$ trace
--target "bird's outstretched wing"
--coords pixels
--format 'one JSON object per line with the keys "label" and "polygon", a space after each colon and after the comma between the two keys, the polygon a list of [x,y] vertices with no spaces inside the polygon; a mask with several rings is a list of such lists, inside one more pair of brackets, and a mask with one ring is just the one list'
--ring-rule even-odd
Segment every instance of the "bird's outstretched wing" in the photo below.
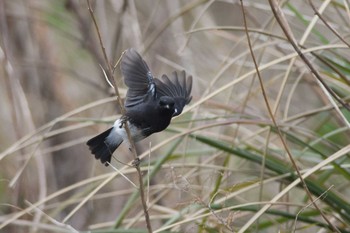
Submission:
{"label": "bird's outstretched wing", "polygon": [[149,96],[156,97],[156,87],[153,76],[147,64],[137,52],[134,48],[129,48],[125,53],[122,58],[121,65],[121,70],[124,77],[124,81],[128,89],[125,102],[125,107],[131,107],[137,105],[141,103]]}
{"label": "bird's outstretched wing", "polygon": [[181,114],[182,110],[183,110],[184,106],[190,102],[192,98],[191,94],[192,86],[192,76],[186,77],[186,72],[182,71],[178,73],[174,71],[169,79],[168,75],[164,75],[159,79],[154,79],[157,89],[157,97],[165,96],[169,96],[174,98],[175,102],[175,112],[173,116],[177,116],[177,115]]}

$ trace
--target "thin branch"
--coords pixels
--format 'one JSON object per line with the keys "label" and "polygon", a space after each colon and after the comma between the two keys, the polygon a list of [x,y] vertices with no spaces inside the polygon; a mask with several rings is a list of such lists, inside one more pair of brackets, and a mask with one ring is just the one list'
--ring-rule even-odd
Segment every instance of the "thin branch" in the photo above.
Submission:
{"label": "thin branch", "polygon": [[[148,212],[148,209],[147,204],[145,198],[143,182],[143,179],[140,167],[139,168],[139,163],[135,161],[138,161],[138,158],[137,153],[135,148],[135,144],[131,136],[129,127],[127,121],[123,124],[127,134],[129,143],[130,143],[130,148],[133,153],[134,159],[134,163],[136,169],[138,174],[139,182],[140,188],[139,186],[140,195],[145,216],[145,219],[147,227],[149,233],[152,233],[152,229]],[[118,87],[113,76],[113,71],[114,71],[108,58],[107,55],[103,42],[99,28],[97,23],[89,0],[86,0],[88,5],[88,9],[91,17],[93,21],[98,37],[103,54],[106,63],[108,68],[106,73],[108,78],[111,82],[114,87],[115,93],[118,98],[118,103],[121,110],[121,113],[124,117],[125,113],[125,109],[119,92]],[[125,52],[123,52],[122,57],[124,53]]]}

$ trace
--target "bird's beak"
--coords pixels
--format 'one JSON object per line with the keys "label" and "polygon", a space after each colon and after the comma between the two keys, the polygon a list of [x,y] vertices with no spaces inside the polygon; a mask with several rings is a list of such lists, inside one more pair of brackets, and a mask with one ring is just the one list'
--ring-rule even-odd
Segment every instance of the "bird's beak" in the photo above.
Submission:
{"label": "bird's beak", "polygon": [[173,116],[177,114],[178,112],[178,111],[175,107],[174,111]]}

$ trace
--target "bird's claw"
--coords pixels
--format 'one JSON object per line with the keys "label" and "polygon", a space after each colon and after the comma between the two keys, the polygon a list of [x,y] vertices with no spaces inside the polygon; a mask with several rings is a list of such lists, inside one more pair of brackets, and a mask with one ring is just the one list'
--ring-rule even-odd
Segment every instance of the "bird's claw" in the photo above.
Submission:
{"label": "bird's claw", "polygon": [[137,158],[133,160],[132,165],[134,167],[138,167],[141,161],[139,158]]}
{"label": "bird's claw", "polygon": [[122,128],[126,122],[126,119],[124,118],[122,118],[120,122],[119,128]]}

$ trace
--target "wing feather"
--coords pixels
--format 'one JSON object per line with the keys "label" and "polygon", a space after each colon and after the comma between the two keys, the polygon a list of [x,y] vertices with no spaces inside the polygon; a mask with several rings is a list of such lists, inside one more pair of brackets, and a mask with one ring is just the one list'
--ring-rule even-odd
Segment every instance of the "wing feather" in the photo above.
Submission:
{"label": "wing feather", "polygon": [[137,52],[135,49],[131,48],[126,51],[122,58],[121,65],[121,70],[124,77],[124,81],[128,89],[125,102],[125,107],[127,108],[135,106],[144,102],[151,96],[154,98],[159,98],[162,96],[166,96],[173,97],[175,102],[175,110],[174,116],[181,114],[184,106],[190,102],[192,98],[191,94],[192,86],[192,76],[186,77],[186,71],[177,72],[173,72],[169,78],[167,75],[163,75],[160,79],[154,78],[147,64]]}
{"label": "wing feather", "polygon": [[129,48],[125,53],[122,58],[121,65],[121,70],[124,77],[124,81],[128,89],[125,102],[125,107],[131,107],[137,105],[141,103],[150,95],[155,96],[156,94],[156,87],[153,76],[147,64],[137,52],[134,48]]}

